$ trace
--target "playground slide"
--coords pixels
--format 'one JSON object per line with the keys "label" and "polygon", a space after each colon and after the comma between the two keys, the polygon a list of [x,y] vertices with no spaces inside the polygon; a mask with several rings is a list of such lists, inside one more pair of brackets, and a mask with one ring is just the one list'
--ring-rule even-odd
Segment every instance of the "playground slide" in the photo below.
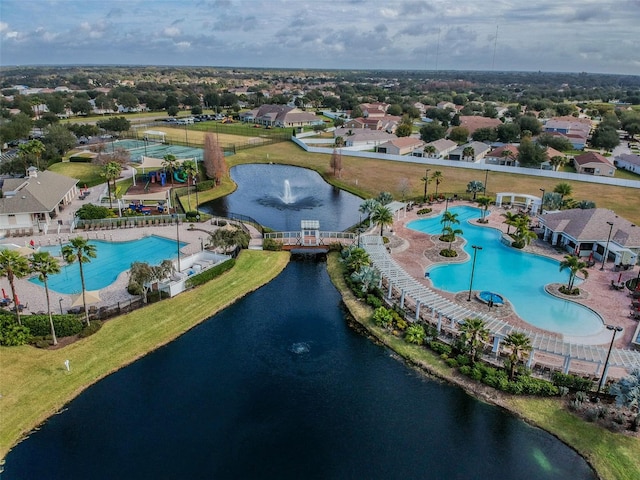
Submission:
{"label": "playground slide", "polygon": [[181,183],[185,183],[187,181],[188,177],[183,171],[179,170],[174,172],[174,179],[179,182]]}

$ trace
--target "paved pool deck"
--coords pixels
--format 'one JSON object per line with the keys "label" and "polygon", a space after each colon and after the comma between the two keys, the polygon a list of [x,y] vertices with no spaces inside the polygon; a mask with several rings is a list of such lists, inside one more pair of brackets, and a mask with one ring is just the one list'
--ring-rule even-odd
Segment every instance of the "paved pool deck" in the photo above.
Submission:
{"label": "paved pool deck", "polygon": [[[582,294],[578,302],[590,308],[599,314],[606,324],[623,327],[623,332],[618,334],[614,343],[617,348],[632,348],[631,341],[638,324],[637,320],[630,319],[631,301],[628,290],[615,290],[611,288],[611,281],[617,282],[619,277],[622,282],[637,276],[638,269],[616,272],[612,262],[607,262],[603,271],[600,271],[600,262],[588,269],[589,277],[579,286]],[[451,261],[440,256],[438,251],[447,246],[436,237],[429,236],[406,227],[407,223],[420,218],[426,218],[436,215],[445,209],[445,203],[429,205],[433,210],[431,214],[417,216],[417,212],[420,208],[415,207],[404,215],[400,211],[396,216],[391,237],[390,250],[392,257],[411,275],[425,285],[438,291],[441,295],[455,302],[461,293],[453,293],[435,289],[430,280],[424,278],[424,271],[433,264]],[[523,251],[539,254],[561,261],[568,252],[558,250],[542,240],[535,240]],[[575,343],[608,345],[612,337],[611,331],[604,329],[599,334],[588,336],[562,336],[567,341]],[[484,224],[473,223],[486,228],[494,228],[506,233],[507,226],[502,215],[506,210],[500,207],[489,208],[488,223]],[[494,307],[491,313],[515,326],[535,331],[543,331],[526,322],[512,312],[500,312]],[[470,257],[461,249],[465,240],[458,238],[453,246],[459,253],[457,261],[467,261]],[[488,306],[474,298],[469,303],[464,306],[488,313]],[[474,203],[463,201],[449,202],[449,207],[462,205],[478,207]],[[464,230],[464,225],[459,226]]]}

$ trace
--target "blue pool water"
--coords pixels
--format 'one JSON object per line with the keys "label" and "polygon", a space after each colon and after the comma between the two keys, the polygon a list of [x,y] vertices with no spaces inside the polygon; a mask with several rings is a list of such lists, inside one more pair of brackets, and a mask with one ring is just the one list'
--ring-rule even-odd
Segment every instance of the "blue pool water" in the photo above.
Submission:
{"label": "blue pool water", "polygon": [[497,306],[504,304],[504,300],[502,296],[499,295],[492,292],[486,291],[481,291],[478,295],[480,298],[486,302],[490,301]]}
{"label": "blue pool water", "polygon": [[[501,234],[498,230],[477,226],[466,221],[481,217],[481,210],[476,208],[463,206],[449,208],[453,213],[457,213],[466,243],[464,249],[471,258],[473,254],[471,245],[481,246],[482,250],[477,250],[473,290],[486,290],[500,294],[507,300],[522,319],[536,327],[568,335],[590,335],[600,332],[603,327],[602,319],[593,311],[579,304],[549,295],[544,290],[544,285],[552,283],[568,283],[568,271],[560,272],[558,261],[545,257],[520,251],[502,244],[500,240]],[[471,260],[460,264],[448,264],[435,266],[429,269],[429,275],[435,287],[446,291],[455,292],[468,290],[472,265]],[[410,222],[407,227],[431,235],[439,234],[442,230],[441,216]]]}
{"label": "blue pool water", "polygon": [[[138,240],[122,242],[113,242],[97,240],[91,240],[90,244],[96,245],[96,258],[92,258],[90,263],[83,264],[83,270],[85,278],[85,285],[87,290],[99,290],[113,283],[121,272],[128,270],[134,261],[146,262],[152,265],[156,265],[167,259],[173,260],[177,257],[177,245],[176,241],[156,236],[149,236]],[[65,294],[72,294],[82,292],[78,265],[77,261],[72,264],[63,266],[60,274],[49,276],[48,285],[51,290]],[[48,251],[54,256],[60,256],[60,246],[51,246],[49,247],[41,247],[41,251]],[[36,278],[31,278],[31,282],[41,285],[43,284]],[[179,247],[186,246],[182,242]]]}

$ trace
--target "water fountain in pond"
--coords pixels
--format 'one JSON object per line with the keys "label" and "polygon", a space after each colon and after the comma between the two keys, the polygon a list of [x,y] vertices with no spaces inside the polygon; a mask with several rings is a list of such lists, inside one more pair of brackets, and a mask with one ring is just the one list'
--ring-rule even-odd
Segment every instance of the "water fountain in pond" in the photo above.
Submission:
{"label": "water fountain in pond", "polygon": [[298,355],[302,354],[307,353],[310,351],[310,347],[308,343],[304,342],[298,342],[293,344],[292,344],[289,350],[293,353]]}
{"label": "water fountain in pond", "polygon": [[284,190],[281,199],[284,203],[288,205],[294,203],[296,199],[295,197],[292,193],[290,183],[288,179],[284,179]]}

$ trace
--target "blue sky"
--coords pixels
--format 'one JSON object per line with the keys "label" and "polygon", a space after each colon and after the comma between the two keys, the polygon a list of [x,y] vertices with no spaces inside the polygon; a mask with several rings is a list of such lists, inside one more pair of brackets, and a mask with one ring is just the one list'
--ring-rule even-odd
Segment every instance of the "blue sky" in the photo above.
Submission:
{"label": "blue sky", "polygon": [[640,74],[640,0],[490,0],[311,0],[1,0],[0,5],[0,65],[67,64],[190,65],[281,68],[504,70],[584,72]]}

